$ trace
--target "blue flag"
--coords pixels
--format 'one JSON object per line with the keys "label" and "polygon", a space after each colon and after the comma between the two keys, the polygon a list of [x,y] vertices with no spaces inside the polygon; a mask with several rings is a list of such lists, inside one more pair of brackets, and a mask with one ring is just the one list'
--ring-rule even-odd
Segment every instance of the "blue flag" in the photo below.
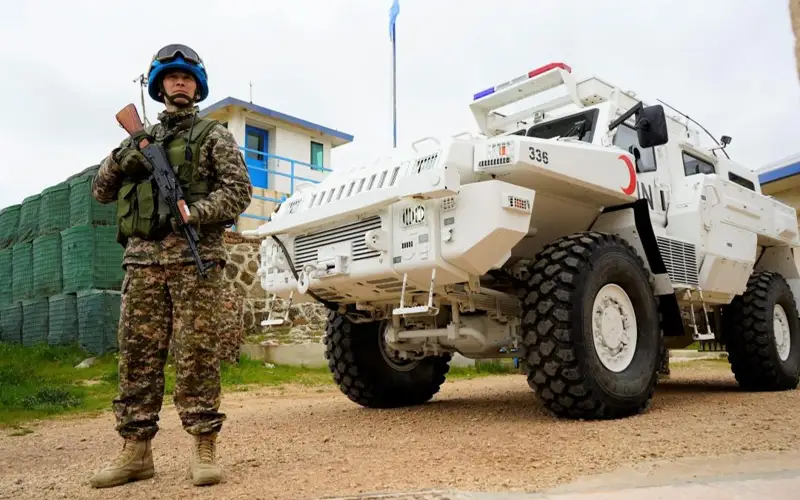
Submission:
{"label": "blue flag", "polygon": [[396,19],[399,14],[400,10],[399,4],[399,0],[394,0],[390,9],[390,23],[389,27],[390,35],[390,40],[394,43],[394,39]]}

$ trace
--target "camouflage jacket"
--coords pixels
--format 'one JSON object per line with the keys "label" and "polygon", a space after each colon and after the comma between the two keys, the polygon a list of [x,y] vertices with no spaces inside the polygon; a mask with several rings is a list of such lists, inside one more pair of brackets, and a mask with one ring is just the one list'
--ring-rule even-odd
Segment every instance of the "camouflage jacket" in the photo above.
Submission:
{"label": "camouflage jacket", "polygon": [[[197,175],[210,184],[212,190],[208,197],[193,204],[199,216],[199,253],[204,260],[227,261],[227,255],[223,241],[223,229],[210,229],[203,224],[235,219],[248,208],[252,198],[252,186],[244,160],[232,134],[223,126],[219,124],[213,127],[200,146],[201,158],[198,165]],[[171,233],[161,241],[149,241],[134,237],[129,238],[124,252],[123,265],[134,264],[148,265],[155,264],[194,263],[188,244],[181,233]],[[127,137],[102,163],[92,183],[92,194],[101,204],[115,202],[124,177],[114,159],[116,151],[131,144]],[[184,134],[188,133],[187,119],[198,112],[198,107],[172,112],[164,111],[158,115],[159,123],[154,126],[151,133],[158,142],[177,129]]]}

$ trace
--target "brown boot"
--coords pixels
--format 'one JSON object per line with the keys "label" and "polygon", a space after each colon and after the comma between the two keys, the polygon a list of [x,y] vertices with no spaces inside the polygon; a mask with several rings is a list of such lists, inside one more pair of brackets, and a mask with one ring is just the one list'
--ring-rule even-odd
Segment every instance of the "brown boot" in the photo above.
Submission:
{"label": "brown boot", "polygon": [[154,467],[150,440],[138,441],[126,439],[121,453],[104,468],[93,476],[90,480],[90,484],[96,488],[104,488],[118,486],[129,482],[152,478],[154,474]]}
{"label": "brown boot", "polygon": [[217,433],[208,434],[195,436],[190,476],[194,485],[199,486],[216,484],[220,482],[222,478],[222,471],[215,461]]}

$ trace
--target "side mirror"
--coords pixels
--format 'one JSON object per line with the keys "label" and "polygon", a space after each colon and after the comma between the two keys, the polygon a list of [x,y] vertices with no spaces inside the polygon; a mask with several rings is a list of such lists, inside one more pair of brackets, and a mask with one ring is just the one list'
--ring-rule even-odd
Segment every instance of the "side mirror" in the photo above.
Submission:
{"label": "side mirror", "polygon": [[662,105],[655,105],[642,108],[638,115],[635,127],[636,127],[639,144],[642,148],[649,148],[666,144],[669,140],[665,114]]}

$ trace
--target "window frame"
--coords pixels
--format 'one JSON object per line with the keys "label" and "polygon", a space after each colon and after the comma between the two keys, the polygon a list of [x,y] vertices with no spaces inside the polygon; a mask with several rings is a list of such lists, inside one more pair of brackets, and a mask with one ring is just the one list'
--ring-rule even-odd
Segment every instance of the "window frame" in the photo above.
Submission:
{"label": "window frame", "polygon": [[561,126],[564,123],[572,122],[572,125],[583,118],[587,121],[588,127],[584,136],[580,141],[589,144],[593,144],[598,127],[599,108],[593,108],[591,109],[541,122],[533,125],[526,130],[525,135],[527,137],[538,138],[548,140],[553,137],[542,137],[534,135],[532,133],[551,128],[555,125]]}
{"label": "window frame", "polygon": [[[315,167],[320,169],[324,168],[324,144],[311,140],[310,143],[310,159],[309,164]],[[319,147],[319,164],[315,164],[315,150],[314,152],[315,145]]]}
{"label": "window frame", "polygon": [[[717,173],[716,164],[712,162],[702,158],[699,155],[693,154],[688,151],[684,149],[681,149],[684,174],[685,177],[702,174],[706,175],[715,174]],[[697,172],[691,174],[687,172],[687,164],[686,160],[688,157],[700,163],[708,165],[713,171],[709,173],[701,172],[699,168],[698,168]]]}
{"label": "window frame", "polygon": [[645,170],[640,166],[640,162],[636,159],[635,165],[637,173],[653,173],[658,171],[658,161],[655,152],[655,147],[646,148],[642,148],[638,140],[638,136],[635,128],[625,123],[621,123],[617,128],[617,129],[612,140],[612,144],[617,147],[624,150],[626,150],[616,143],[620,128],[625,127],[631,131],[636,138],[635,147],[643,154],[649,151],[652,157],[653,167]]}
{"label": "window frame", "polygon": [[733,172],[728,171],[728,180],[748,190],[755,191],[755,184],[754,182],[739,175]]}

